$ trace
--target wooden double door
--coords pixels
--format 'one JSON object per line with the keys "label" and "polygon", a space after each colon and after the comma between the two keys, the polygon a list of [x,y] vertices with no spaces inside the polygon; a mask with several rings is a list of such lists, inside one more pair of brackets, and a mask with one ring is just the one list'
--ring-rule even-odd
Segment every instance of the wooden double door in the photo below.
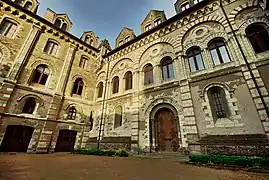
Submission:
{"label": "wooden double door", "polygon": [[34,131],[34,128],[32,127],[16,125],[8,125],[3,140],[0,147],[0,152],[27,152],[28,148],[32,135]]}
{"label": "wooden double door", "polygon": [[76,140],[77,131],[76,133],[76,131],[68,130],[60,130],[59,133],[55,149],[55,152],[69,152],[73,151]]}
{"label": "wooden double door", "polygon": [[178,124],[177,119],[173,112],[169,109],[160,109],[155,115],[155,121],[156,141],[156,150],[159,151],[170,152],[174,152],[178,151],[179,147],[178,127]]}

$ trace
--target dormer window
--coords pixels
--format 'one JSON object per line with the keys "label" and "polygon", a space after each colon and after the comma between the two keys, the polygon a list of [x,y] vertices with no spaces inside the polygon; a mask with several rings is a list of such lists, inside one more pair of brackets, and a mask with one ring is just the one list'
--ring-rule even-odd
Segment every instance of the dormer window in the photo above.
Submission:
{"label": "dormer window", "polygon": [[145,26],[145,30],[147,31],[151,29],[152,27],[150,23],[149,25]]}
{"label": "dormer window", "polygon": [[55,26],[65,31],[66,31],[68,26],[67,25],[67,24],[63,19],[57,18],[54,24]]}
{"label": "dormer window", "polygon": [[196,4],[202,1],[203,0],[195,0],[193,1],[195,5]]}
{"label": "dormer window", "polygon": [[181,10],[184,11],[190,7],[189,3],[184,3],[186,4],[181,5]]}
{"label": "dormer window", "polygon": [[123,40],[122,40],[120,41],[119,42],[119,46],[123,45]]}
{"label": "dormer window", "polygon": [[161,24],[161,19],[157,19],[156,21],[155,19],[154,26],[159,26],[157,25]]}
{"label": "dormer window", "polygon": [[125,42],[131,41],[130,40],[130,36],[129,36],[125,38]]}
{"label": "dormer window", "polygon": [[27,1],[24,6],[25,9],[30,10],[31,10],[32,6],[33,6],[32,2],[28,1]]}

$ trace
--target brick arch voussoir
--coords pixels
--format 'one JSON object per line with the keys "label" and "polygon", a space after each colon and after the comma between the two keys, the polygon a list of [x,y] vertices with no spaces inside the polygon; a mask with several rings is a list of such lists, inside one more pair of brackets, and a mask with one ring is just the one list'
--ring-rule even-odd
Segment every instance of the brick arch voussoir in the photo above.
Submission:
{"label": "brick arch voussoir", "polygon": [[237,7],[232,11],[230,13],[228,16],[228,18],[231,24],[234,26],[236,25],[235,21],[235,17],[243,10],[250,7],[254,7],[258,5],[258,0],[251,0],[247,2],[241,5],[240,5]]}

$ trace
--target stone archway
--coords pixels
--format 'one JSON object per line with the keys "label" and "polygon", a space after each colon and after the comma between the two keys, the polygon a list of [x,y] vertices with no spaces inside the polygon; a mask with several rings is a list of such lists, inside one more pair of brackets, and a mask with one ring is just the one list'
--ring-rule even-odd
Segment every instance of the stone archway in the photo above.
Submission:
{"label": "stone archway", "polygon": [[152,151],[161,152],[177,152],[182,144],[180,136],[179,120],[178,115],[176,110],[172,105],[168,104],[161,104],[154,107],[150,114],[150,135],[151,153]]}

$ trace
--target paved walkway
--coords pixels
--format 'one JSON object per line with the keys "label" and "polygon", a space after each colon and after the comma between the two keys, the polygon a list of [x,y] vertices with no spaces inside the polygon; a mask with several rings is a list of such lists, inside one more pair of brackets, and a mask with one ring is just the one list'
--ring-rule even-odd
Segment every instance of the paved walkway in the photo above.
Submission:
{"label": "paved walkway", "polygon": [[0,180],[269,180],[269,174],[259,174],[218,170],[181,164],[174,162],[163,160],[132,158],[116,158],[87,156],[80,156],[59,154],[47,155],[24,155],[21,154],[17,155],[0,155]]}

